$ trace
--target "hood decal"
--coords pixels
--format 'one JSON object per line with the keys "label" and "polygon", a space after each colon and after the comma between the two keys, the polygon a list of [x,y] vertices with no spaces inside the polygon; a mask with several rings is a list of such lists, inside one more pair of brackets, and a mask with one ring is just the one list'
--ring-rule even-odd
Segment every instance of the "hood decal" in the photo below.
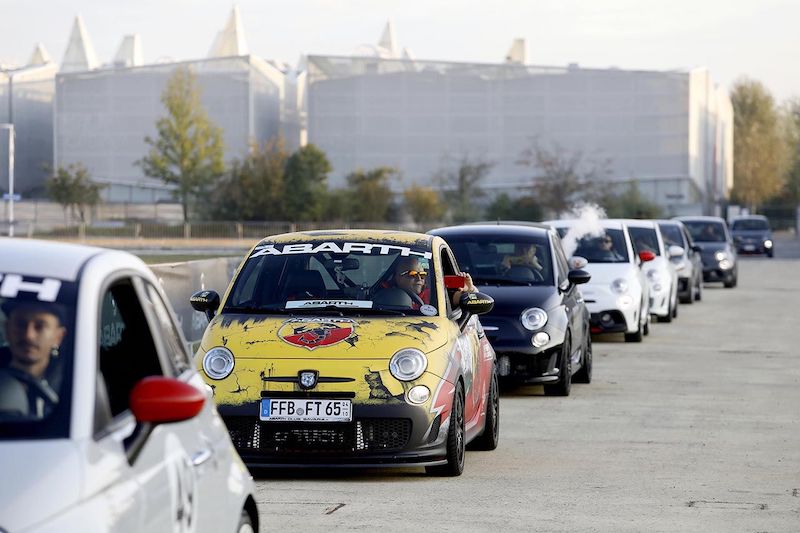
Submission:
{"label": "hood decal", "polygon": [[278,335],[280,339],[289,344],[312,350],[321,347],[332,346],[344,341],[353,346],[358,338],[355,332],[355,321],[347,318],[326,318],[295,318],[285,321],[278,330]]}

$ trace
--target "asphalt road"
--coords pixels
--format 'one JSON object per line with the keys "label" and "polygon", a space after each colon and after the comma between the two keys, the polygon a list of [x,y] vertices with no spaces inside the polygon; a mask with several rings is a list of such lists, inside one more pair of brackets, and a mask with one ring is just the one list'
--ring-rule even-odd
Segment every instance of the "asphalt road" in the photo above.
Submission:
{"label": "asphalt road", "polygon": [[494,452],[468,452],[464,476],[457,478],[429,478],[421,469],[303,472],[256,472],[262,531],[607,531],[800,532],[800,311],[800,261],[785,257],[800,257],[800,242],[778,242],[776,259],[746,258],[741,262],[739,286],[733,290],[707,284],[703,302],[679,307],[679,318],[671,324],[655,324],[642,344],[628,344],[615,337],[594,339],[595,367],[593,384],[575,385],[569,398],[543,397],[539,386],[504,392],[501,401],[501,446]]}

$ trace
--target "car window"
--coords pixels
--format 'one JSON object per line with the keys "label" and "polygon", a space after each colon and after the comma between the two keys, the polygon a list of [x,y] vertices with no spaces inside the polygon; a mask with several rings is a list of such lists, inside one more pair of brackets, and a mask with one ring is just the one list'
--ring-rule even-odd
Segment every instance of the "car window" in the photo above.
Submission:
{"label": "car window", "polygon": [[618,263],[629,262],[628,250],[625,235],[621,229],[606,229],[604,234],[600,236],[589,236],[579,239],[575,253],[573,255],[584,257],[591,263]]}
{"label": "car window", "polygon": [[[2,272],[0,276],[0,439],[42,439],[65,438],[69,435],[73,374],[73,356],[77,284],[63,280],[31,277],[16,273]],[[37,340],[29,342],[31,334]]]}
{"label": "car window", "polygon": [[765,231],[770,229],[767,221],[759,218],[754,218],[750,219],[740,219],[734,220],[730,228],[735,231]]}
{"label": "car window", "polygon": [[552,260],[549,244],[546,236],[538,235],[510,235],[501,233],[482,235],[447,235],[447,241],[454,253],[460,267],[471,275],[475,283],[492,283],[530,285],[553,285]]}
{"label": "car window", "polygon": [[187,344],[180,332],[176,327],[168,307],[158,289],[147,282],[146,287],[148,303],[152,306],[160,339],[163,344],[162,348],[164,359],[171,363],[173,374],[177,376],[190,367],[190,359],[187,352]]}
{"label": "car window", "polygon": [[559,237],[555,236],[553,239],[553,247],[555,251],[555,262],[557,273],[557,283],[559,286],[568,279],[569,268],[569,264],[564,251],[563,246]]}
{"label": "car window", "polygon": [[682,231],[680,227],[674,224],[659,224],[659,227],[666,246],[677,246],[686,247],[683,237]]}
{"label": "car window", "polygon": [[419,314],[419,308],[426,304],[436,306],[436,277],[430,249],[422,245],[411,246],[389,240],[352,241],[336,240],[320,240],[308,242],[288,243],[263,243],[254,249],[233,284],[233,289],[223,308],[223,312],[297,312],[302,309],[314,309],[335,308],[342,312],[366,314],[395,310],[410,314]]}
{"label": "car window", "polygon": [[648,251],[652,252],[657,256],[661,256],[657,234],[655,228],[633,227],[629,226],[628,230],[634,247],[634,250],[637,254],[643,251]]}
{"label": "car window", "polygon": [[722,242],[727,241],[724,223],[716,221],[684,221],[684,225],[686,226],[695,242]]}

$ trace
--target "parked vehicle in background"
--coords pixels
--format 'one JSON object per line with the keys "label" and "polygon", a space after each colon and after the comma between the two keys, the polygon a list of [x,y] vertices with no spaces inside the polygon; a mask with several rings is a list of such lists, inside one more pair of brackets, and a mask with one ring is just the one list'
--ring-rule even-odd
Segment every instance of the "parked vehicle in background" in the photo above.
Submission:
{"label": "parked vehicle in background", "polygon": [[702,299],[703,283],[703,267],[701,255],[701,248],[693,242],[690,233],[684,224],[677,220],[657,220],[658,225],[665,243],[668,247],[674,245],[683,248],[683,255],[669,258],[674,264],[678,278],[678,296],[681,303],[691,304]]}
{"label": "parked vehicle in background", "polygon": [[495,354],[476,316],[492,310],[492,298],[472,291],[443,238],[416,233],[358,230],[294,232],[265,238],[250,251],[237,271],[224,298],[212,291],[202,291],[192,296],[192,307],[212,317],[196,355],[234,442],[246,464],[254,466],[423,466],[430,474],[452,476],[463,473],[466,443],[483,450],[494,450],[499,440],[499,398]]}
{"label": "parked vehicle in background", "polygon": [[703,277],[705,282],[722,282],[725,288],[734,288],[738,282],[738,273],[737,252],[727,225],[722,218],[710,216],[684,216],[675,218],[685,224],[693,240],[701,249],[701,256],[703,264]]}
{"label": "parked vehicle in background", "polygon": [[743,215],[732,218],[730,222],[730,230],[738,253],[743,254],[765,254],[771,259],[774,255],[774,243],[768,219],[764,216],[760,215]]}
{"label": "parked vehicle in background", "polygon": [[140,532],[145,531],[251,532],[259,530],[252,478],[233,447],[211,398],[211,391],[195,371],[183,337],[155,276],[140,259],[127,253],[82,246],[30,240],[0,239],[0,473],[0,531]]}
{"label": "parked vehicle in background", "polygon": [[650,289],[650,313],[656,316],[659,322],[671,322],[678,315],[677,272],[670,259],[684,255],[684,248],[677,246],[666,247],[659,228],[653,220],[625,220],[634,246],[634,251],[638,254],[644,251],[649,251],[654,253],[656,257],[642,266]]}
{"label": "parked vehicle in background", "polygon": [[592,373],[592,356],[589,314],[577,285],[588,282],[590,277],[586,271],[570,269],[558,235],[551,227],[543,225],[487,224],[483,225],[465,225],[435,229],[428,233],[443,237],[451,247],[461,268],[470,274],[478,289],[494,298],[495,305],[491,312],[481,317],[481,325],[497,354],[499,376],[506,381],[543,384],[546,395],[569,396],[572,382],[590,383]]}
{"label": "parked vehicle in background", "polygon": [[655,258],[655,253],[649,252],[635,254],[626,223],[618,220],[599,220],[600,227],[590,233],[586,233],[581,222],[576,220],[559,220],[545,222],[557,229],[568,255],[573,266],[588,261],[583,268],[591,274],[591,280],[580,289],[590,314],[591,333],[624,333],[626,342],[641,342],[644,335],[649,334],[650,312],[649,284],[640,265]]}

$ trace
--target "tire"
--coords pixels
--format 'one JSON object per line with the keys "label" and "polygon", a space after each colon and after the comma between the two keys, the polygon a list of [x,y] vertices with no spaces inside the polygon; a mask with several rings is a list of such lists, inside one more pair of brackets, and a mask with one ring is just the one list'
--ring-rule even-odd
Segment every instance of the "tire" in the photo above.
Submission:
{"label": "tire", "polygon": [[484,451],[490,451],[497,448],[499,441],[499,417],[500,413],[499,406],[499,384],[496,369],[492,375],[487,402],[486,419],[484,428],[482,433],[470,443],[469,449]]}
{"label": "tire", "polygon": [[426,467],[426,473],[437,476],[450,477],[460,476],[463,472],[465,457],[465,425],[464,408],[465,402],[463,385],[459,380],[453,399],[453,404],[450,416],[450,422],[447,435],[446,450],[446,455],[447,463],[443,465],[430,466]]}
{"label": "tire", "polygon": [[[625,333],[624,337],[626,342],[642,342],[643,338],[643,325],[639,322],[637,331],[633,333]],[[649,324],[648,326],[648,332],[649,330]]]}
{"label": "tire", "polygon": [[236,533],[255,533],[254,525],[250,516],[248,512],[243,509],[240,516],[239,522],[236,529]]}
{"label": "tire", "polygon": [[650,316],[648,316],[646,321],[644,325],[642,326],[642,330],[643,336],[645,336],[649,335],[650,331]]}
{"label": "tire", "polygon": [[703,283],[702,279],[699,279],[697,285],[697,289],[694,296],[694,300],[697,301],[702,301],[703,289]]}
{"label": "tire", "polygon": [[573,377],[573,381],[577,383],[584,383],[586,384],[591,383],[592,375],[592,368],[593,362],[592,349],[591,336],[587,334],[584,346],[582,367]]}
{"label": "tire", "polygon": [[571,391],[572,374],[571,355],[571,343],[568,335],[562,345],[562,353],[560,358],[561,378],[559,382],[553,385],[544,385],[544,393],[548,396],[569,396]]}
{"label": "tire", "polygon": [[730,280],[724,282],[724,287],[727,288],[734,288],[737,286],[738,280],[738,274],[730,278]]}
{"label": "tire", "polygon": [[671,304],[668,308],[668,313],[664,316],[658,316],[657,319],[658,322],[668,323],[672,321],[673,315],[673,308]]}
{"label": "tire", "polygon": [[771,250],[767,252],[767,257],[769,258],[773,258],[774,256],[774,249],[771,249]]}
{"label": "tire", "polygon": [[678,310],[679,304],[676,297],[673,305],[672,314],[672,318],[675,319],[678,317]]}

